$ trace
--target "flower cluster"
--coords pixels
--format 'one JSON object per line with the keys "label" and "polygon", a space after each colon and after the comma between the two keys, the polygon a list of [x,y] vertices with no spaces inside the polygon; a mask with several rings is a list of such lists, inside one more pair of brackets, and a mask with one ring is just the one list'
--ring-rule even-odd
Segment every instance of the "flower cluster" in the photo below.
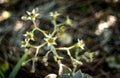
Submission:
{"label": "flower cluster", "polygon": [[[40,52],[39,50],[43,48],[41,47],[48,46],[50,49],[49,50],[43,58],[43,62],[46,64],[48,64],[47,61],[49,57],[48,58],[49,53],[51,53],[52,52],[54,60],[59,64],[61,64],[62,63],[61,58],[63,59],[64,58],[60,56],[57,52],[58,50],[62,51],[60,50],[65,50],[69,56],[72,62],[73,66],[75,65],[73,64],[81,64],[81,62],[80,62],[76,59],[72,57],[71,52],[70,54],[71,49],[76,48],[76,44],[77,44],[77,47],[80,47],[81,50],[83,50],[85,46],[84,42],[82,41],[84,40],[79,40],[79,38],[77,43],[69,47],[56,47],[57,43],[57,41],[56,40],[62,36],[66,28],[66,25],[71,25],[71,21],[69,17],[66,17],[66,20],[63,22],[59,24],[56,23],[56,20],[57,18],[60,14],[57,12],[51,12],[50,15],[52,18],[52,23],[54,27],[54,28],[53,32],[48,34],[44,32],[47,32],[43,30],[38,27],[37,28],[35,21],[38,19],[36,19],[38,15],[39,15],[35,9],[33,9],[32,12],[27,11],[27,15],[29,16],[25,17],[27,16],[24,16],[21,18],[26,17],[26,20],[31,20],[33,22],[34,26],[34,28],[30,31],[29,32],[27,31],[24,35],[25,39],[26,40],[22,41],[22,45],[20,46],[27,48],[27,47],[34,48],[36,49],[35,54],[32,58],[27,60],[28,61],[23,62],[24,66],[27,62],[32,61],[33,61],[32,66],[32,70],[30,71],[34,72],[35,70],[35,68],[34,63],[36,62],[35,58],[36,59],[39,52]],[[41,44],[37,45],[37,46],[30,43],[31,39],[33,41],[35,41],[34,37],[35,35],[34,36],[34,31],[40,31],[44,36],[44,42]]]}

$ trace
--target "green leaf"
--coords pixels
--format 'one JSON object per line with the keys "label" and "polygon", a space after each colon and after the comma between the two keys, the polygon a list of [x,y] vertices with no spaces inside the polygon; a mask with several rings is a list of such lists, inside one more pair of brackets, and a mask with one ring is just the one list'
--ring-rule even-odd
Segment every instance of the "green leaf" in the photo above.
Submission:
{"label": "green leaf", "polygon": [[93,78],[93,77],[87,74],[83,73],[84,77],[82,78]]}
{"label": "green leaf", "polygon": [[0,70],[3,70],[1,71],[6,72],[9,68],[9,63],[8,62],[4,60],[5,61],[1,64],[0,65]]}
{"label": "green leaf", "polygon": [[120,55],[116,55],[114,56],[110,56],[105,59],[111,69],[112,68],[120,69]]}
{"label": "green leaf", "polygon": [[70,75],[64,74],[59,77],[60,78],[70,78]]}
{"label": "green leaf", "polygon": [[78,71],[74,74],[73,78],[83,78],[83,75],[81,71],[80,70]]}
{"label": "green leaf", "polygon": [[73,78],[91,78],[93,77],[85,73],[82,73],[81,70],[79,70],[75,73],[74,74]]}
{"label": "green leaf", "polygon": [[18,62],[8,77],[9,78],[15,78],[15,77],[21,66],[25,59],[27,58],[28,54],[26,51],[24,54]]}
{"label": "green leaf", "polygon": [[5,77],[2,71],[0,71],[0,78],[5,78]]}

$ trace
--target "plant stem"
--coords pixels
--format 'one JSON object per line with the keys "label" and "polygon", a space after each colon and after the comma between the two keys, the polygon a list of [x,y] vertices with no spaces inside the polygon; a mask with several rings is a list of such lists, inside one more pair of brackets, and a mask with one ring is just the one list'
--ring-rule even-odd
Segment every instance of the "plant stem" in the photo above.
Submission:
{"label": "plant stem", "polygon": [[41,34],[42,32],[44,36],[47,37],[47,33],[46,35],[45,31],[41,30],[43,29],[38,28],[35,21],[33,21],[34,26],[35,26],[34,30],[37,30],[41,32]]}
{"label": "plant stem", "polygon": [[16,78],[14,77],[18,74],[17,73],[19,70],[22,64],[26,58],[27,58],[28,54],[26,51],[21,58],[16,65],[8,77],[9,78]]}
{"label": "plant stem", "polygon": [[54,30],[53,31],[52,36],[55,34],[56,30],[56,20],[53,19],[52,22],[54,26]]}

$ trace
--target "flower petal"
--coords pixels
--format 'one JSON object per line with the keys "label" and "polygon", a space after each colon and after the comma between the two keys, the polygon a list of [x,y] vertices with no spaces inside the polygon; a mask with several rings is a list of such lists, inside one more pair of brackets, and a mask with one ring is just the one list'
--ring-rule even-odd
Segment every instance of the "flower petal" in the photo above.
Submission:
{"label": "flower petal", "polygon": [[26,11],[26,12],[29,16],[31,13],[32,12]]}

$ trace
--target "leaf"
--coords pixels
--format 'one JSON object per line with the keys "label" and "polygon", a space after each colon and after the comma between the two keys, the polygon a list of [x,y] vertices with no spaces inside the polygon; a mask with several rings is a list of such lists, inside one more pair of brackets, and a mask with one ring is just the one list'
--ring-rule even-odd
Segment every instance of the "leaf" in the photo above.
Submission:
{"label": "leaf", "polygon": [[110,68],[113,68],[120,69],[120,55],[115,55],[117,56],[110,56],[105,59],[107,62]]}
{"label": "leaf", "polygon": [[83,74],[80,70],[78,71],[74,74],[73,78],[83,78]]}
{"label": "leaf", "polygon": [[70,75],[64,74],[59,77],[60,78],[70,78]]}
{"label": "leaf", "polygon": [[85,73],[83,73],[79,70],[74,74],[73,78],[91,78],[93,77]]}
{"label": "leaf", "polygon": [[27,58],[28,54],[26,51],[24,54],[18,62],[8,77],[9,78],[16,78],[14,77],[18,74],[17,73],[19,70],[22,64],[26,58]]}
{"label": "leaf", "polygon": [[93,78],[93,77],[87,74],[83,73],[84,75],[84,77],[82,78]]}
{"label": "leaf", "polygon": [[5,73],[9,68],[9,63],[8,62],[4,60],[5,61],[1,64],[0,65],[0,70],[3,70],[1,71]]}
{"label": "leaf", "polygon": [[0,69],[0,78],[5,78],[5,77],[2,71]]}

